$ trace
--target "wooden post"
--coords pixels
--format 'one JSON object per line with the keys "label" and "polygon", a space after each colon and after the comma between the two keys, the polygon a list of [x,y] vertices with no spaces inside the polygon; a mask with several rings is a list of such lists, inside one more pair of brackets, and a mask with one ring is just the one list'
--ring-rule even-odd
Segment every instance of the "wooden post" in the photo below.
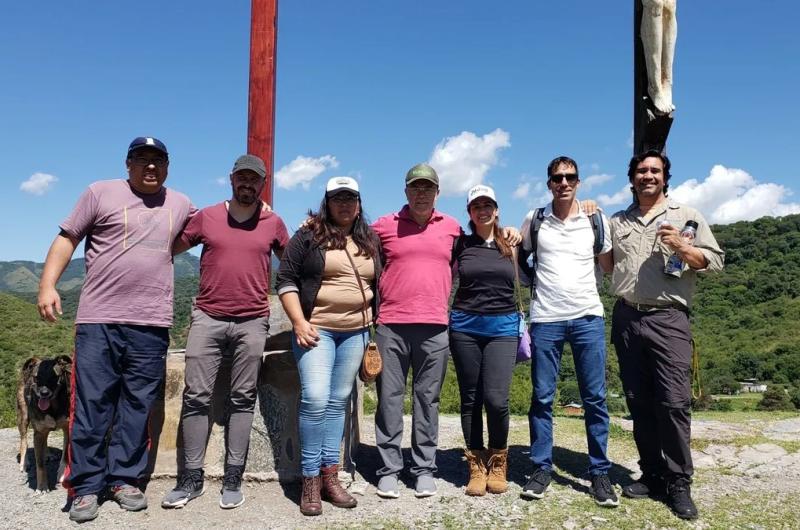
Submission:
{"label": "wooden post", "polygon": [[655,149],[666,154],[666,142],[673,120],[672,115],[657,115],[654,107],[647,92],[648,80],[643,46],[641,38],[641,23],[643,11],[642,0],[633,0],[634,6],[634,29],[633,33],[634,37],[633,47],[634,55],[634,113],[633,154],[635,155],[650,149]]}
{"label": "wooden post", "polygon": [[258,156],[263,159],[267,170],[267,181],[262,194],[262,200],[273,206],[274,129],[275,107],[277,24],[277,0],[252,0],[251,7],[250,75],[249,80],[248,125],[247,152]]}

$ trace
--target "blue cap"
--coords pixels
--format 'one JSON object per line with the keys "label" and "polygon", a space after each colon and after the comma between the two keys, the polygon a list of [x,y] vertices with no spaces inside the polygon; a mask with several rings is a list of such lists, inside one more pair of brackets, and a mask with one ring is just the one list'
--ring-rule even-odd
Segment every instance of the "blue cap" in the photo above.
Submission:
{"label": "blue cap", "polygon": [[128,156],[137,149],[149,147],[158,150],[168,157],[168,152],[164,143],[158,139],[153,137],[136,137],[130,144],[128,150]]}

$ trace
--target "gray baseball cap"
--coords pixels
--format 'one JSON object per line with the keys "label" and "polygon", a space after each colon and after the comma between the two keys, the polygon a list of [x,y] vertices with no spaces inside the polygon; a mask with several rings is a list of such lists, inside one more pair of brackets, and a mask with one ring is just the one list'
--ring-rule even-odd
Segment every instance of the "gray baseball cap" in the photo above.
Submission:
{"label": "gray baseball cap", "polygon": [[266,168],[262,159],[252,154],[247,154],[239,157],[236,161],[231,172],[232,174],[243,170],[251,170],[258,174],[261,178],[265,178],[266,174]]}
{"label": "gray baseball cap", "polygon": [[439,179],[435,170],[429,165],[424,163],[420,163],[411,168],[406,175],[405,182],[407,186],[413,182],[420,180],[426,180],[431,182],[438,187],[439,185]]}

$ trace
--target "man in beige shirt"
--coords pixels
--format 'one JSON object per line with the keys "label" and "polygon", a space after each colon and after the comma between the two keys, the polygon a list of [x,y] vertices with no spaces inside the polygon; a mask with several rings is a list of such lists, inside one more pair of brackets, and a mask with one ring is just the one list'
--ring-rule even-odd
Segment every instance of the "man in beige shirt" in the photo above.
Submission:
{"label": "man in beige shirt", "polygon": [[[610,221],[613,255],[612,290],[618,298],[612,317],[612,338],[620,364],[620,373],[627,402],[634,424],[634,437],[640,457],[641,479],[623,489],[623,495],[632,498],[657,496],[666,492],[668,505],[679,518],[692,519],[697,518],[697,510],[691,498],[690,487],[693,468],[690,450],[690,422],[692,341],[688,314],[696,284],[697,274],[701,272],[716,272],[722,269],[724,256],[703,216],[696,210],[667,198],[670,162],[665,155],[653,150],[632,157],[628,173],[634,200],[628,208],[615,214]],[[682,259],[683,269],[679,277],[664,273],[664,268],[673,252]],[[697,222],[697,231],[693,243],[679,234],[688,220]]]}

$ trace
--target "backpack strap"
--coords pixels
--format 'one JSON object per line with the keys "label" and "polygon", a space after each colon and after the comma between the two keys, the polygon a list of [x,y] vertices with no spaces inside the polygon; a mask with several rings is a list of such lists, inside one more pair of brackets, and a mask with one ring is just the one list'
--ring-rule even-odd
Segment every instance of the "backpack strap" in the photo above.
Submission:
{"label": "backpack strap", "polygon": [[590,220],[594,235],[594,239],[593,252],[595,257],[600,254],[603,248],[604,238],[604,226],[600,212],[599,211],[590,216]]}
{"label": "backpack strap", "polygon": [[531,254],[532,263],[530,276],[531,276],[530,286],[531,290],[531,299],[535,299],[536,279],[537,254],[538,246],[538,234],[542,224],[544,221],[544,208],[539,208],[535,209],[531,220],[530,227]]}

